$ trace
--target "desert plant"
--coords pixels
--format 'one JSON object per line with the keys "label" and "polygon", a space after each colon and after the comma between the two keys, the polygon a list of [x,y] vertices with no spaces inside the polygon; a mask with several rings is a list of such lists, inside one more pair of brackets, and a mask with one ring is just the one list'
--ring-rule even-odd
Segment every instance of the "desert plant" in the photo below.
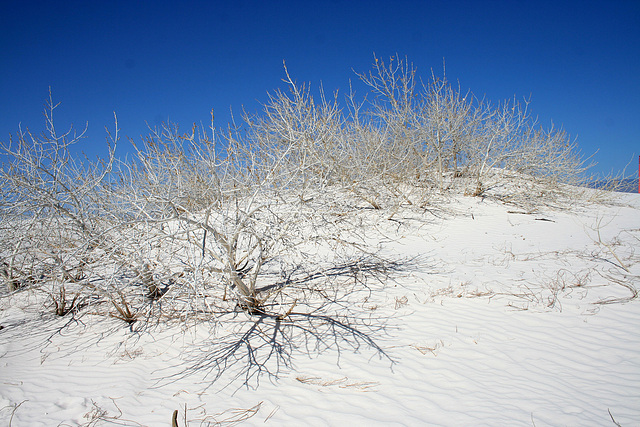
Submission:
{"label": "desert plant", "polygon": [[65,284],[61,284],[49,292],[48,293],[54,305],[54,311],[57,316],[64,316],[71,312],[78,309],[78,301],[80,294],[78,291],[71,300],[67,294],[67,289]]}
{"label": "desert plant", "polygon": [[[244,127],[231,127],[219,138],[211,121],[211,133],[195,125],[183,134],[174,123],[155,128],[141,143],[132,142],[135,158],[116,160],[114,151],[118,138],[117,117],[114,136],[107,134],[108,158],[94,161],[75,157],[74,148],[85,132],[58,134],[52,117],[57,107],[50,94],[45,114],[46,132],[41,137],[21,129],[15,139],[0,143],[0,153],[5,160],[0,173],[3,194],[0,203],[0,274],[8,291],[38,283],[75,283],[82,290],[107,299],[116,310],[115,316],[128,322],[141,317],[144,304],[171,305],[178,310],[196,312],[198,304],[225,304],[228,296],[248,313],[262,313],[269,294],[261,284],[267,270],[276,275],[281,254],[301,254],[301,247],[340,239],[328,231],[338,215],[352,235],[363,237],[363,226],[345,220],[346,211],[363,205],[379,210],[389,208],[391,219],[402,205],[425,207],[432,195],[460,191],[477,196],[493,195],[512,202],[527,191],[528,204],[563,193],[560,184],[570,182],[583,169],[574,145],[562,130],[541,129],[529,114],[528,103],[504,102],[495,106],[431,73],[426,82],[421,81],[413,64],[397,56],[385,62],[375,57],[372,72],[357,75],[374,96],[359,101],[351,89],[343,110],[336,94],[329,99],[321,88],[315,100],[309,85],[297,85],[285,67],[287,91],[272,92],[260,115],[244,115]],[[55,292],[56,312],[69,311],[64,286]],[[283,312],[295,302],[282,300]]]}
{"label": "desert plant", "polygon": [[[273,248],[281,248],[288,241],[284,236],[293,225],[284,218],[293,212],[278,211],[277,206],[283,200],[280,188],[287,188],[286,184],[279,180],[277,165],[285,166],[277,158],[257,161],[254,153],[244,147],[242,142],[230,136],[224,152],[219,152],[214,140],[194,127],[190,133],[180,134],[176,125],[164,125],[162,129],[154,130],[141,146],[135,145],[137,160],[119,166],[123,184],[116,191],[121,199],[121,204],[128,207],[137,231],[145,227],[144,250],[132,243],[126,250],[137,255],[141,260],[133,270],[151,294],[158,294],[157,284],[153,283],[153,273],[149,268],[150,257],[157,257],[167,268],[167,261],[175,262],[173,274],[180,270],[191,278],[189,286],[180,288],[195,298],[202,297],[208,287],[215,286],[216,277],[225,289],[230,289],[240,307],[252,313],[260,310],[261,302],[256,284],[263,265],[272,255]],[[141,239],[128,239],[132,242]]]}
{"label": "desert plant", "polygon": [[[129,270],[132,259],[126,251],[132,244],[125,239],[132,235],[127,232],[132,218],[124,212],[113,194],[113,186],[118,177],[112,173],[115,160],[115,146],[118,140],[118,122],[115,118],[115,132],[107,137],[108,157],[94,161],[76,156],[74,146],[83,139],[86,128],[78,134],[72,129],[61,135],[55,130],[54,113],[59,104],[54,103],[50,93],[45,112],[46,132],[39,136],[21,129],[15,138],[0,143],[0,152],[6,160],[0,172],[3,191],[0,215],[2,226],[6,231],[0,238],[0,253],[3,276],[9,291],[34,285],[48,293],[56,314],[62,316],[78,308],[78,301],[89,295],[107,298],[117,310],[115,316],[131,323],[136,317],[120,279],[105,276],[105,271],[118,272]],[[67,294],[69,284],[74,284],[74,298],[69,298]]]}
{"label": "desert plant", "polygon": [[341,179],[347,153],[342,139],[344,119],[335,96],[332,100],[328,100],[321,86],[319,93],[319,101],[314,100],[308,85],[299,85],[294,82],[285,66],[285,81],[289,92],[278,90],[269,95],[269,100],[263,106],[262,114],[254,115],[244,114],[243,118],[247,129],[247,135],[244,139],[236,132],[227,134],[227,140],[234,156],[251,163],[255,173],[260,171],[267,172],[268,176],[258,177],[291,190],[303,192],[308,187],[322,188]]}
{"label": "desert plant", "polygon": [[352,117],[364,117],[353,121],[358,125],[354,128],[358,134],[366,129],[366,133],[359,138],[358,150],[364,154],[368,168],[363,172],[375,177],[376,185],[383,183],[388,185],[392,182],[413,183],[424,178],[425,162],[428,156],[424,154],[425,146],[420,146],[417,124],[421,100],[417,87],[415,67],[407,61],[393,56],[387,63],[375,57],[373,71],[356,75],[373,91],[373,99],[367,108],[360,110],[353,109]]}
{"label": "desert plant", "polygon": [[130,305],[127,300],[126,296],[122,292],[117,292],[117,298],[112,298],[110,301],[115,309],[116,309],[116,313],[109,313],[113,317],[119,319],[129,324],[130,324],[136,321],[139,315],[131,309]]}
{"label": "desert plant", "polygon": [[[529,102],[505,101],[493,106],[489,101],[477,99],[471,92],[452,87],[446,77],[439,78],[432,72],[428,83],[417,84],[416,69],[407,60],[395,56],[386,63],[376,58],[372,72],[358,75],[376,96],[365,113],[375,118],[374,123],[385,130],[387,152],[382,151],[384,159],[379,159],[382,163],[391,164],[385,171],[385,175],[402,169],[402,182],[416,184],[412,177],[431,182],[441,191],[448,185],[465,189],[465,193],[478,196],[487,194],[487,190],[497,187],[508,188],[502,198],[517,196],[521,192],[530,197],[538,194],[551,199],[562,192],[559,187],[563,184],[576,184],[588,166],[582,159],[575,144],[565,132],[552,126],[548,129],[542,129],[529,113]],[[463,186],[453,184],[452,178],[462,178]],[[511,185],[519,182],[528,184],[523,186]],[[531,186],[538,186],[533,192]],[[540,199],[535,203],[545,203]]]}
{"label": "desert plant", "polygon": [[82,139],[87,128],[77,135],[72,129],[61,135],[56,132],[53,115],[58,105],[54,103],[50,94],[45,112],[46,132],[37,137],[27,130],[20,130],[15,139],[0,143],[0,152],[6,160],[0,171],[3,192],[0,216],[6,232],[0,242],[4,276],[10,288],[16,284],[29,282],[33,278],[40,280],[62,277],[66,280],[75,279],[73,271],[86,264],[90,253],[101,244],[104,236],[100,212],[102,208],[101,186],[110,170],[113,161],[118,129],[110,142],[108,159],[104,162],[79,161],[72,153],[72,147]]}

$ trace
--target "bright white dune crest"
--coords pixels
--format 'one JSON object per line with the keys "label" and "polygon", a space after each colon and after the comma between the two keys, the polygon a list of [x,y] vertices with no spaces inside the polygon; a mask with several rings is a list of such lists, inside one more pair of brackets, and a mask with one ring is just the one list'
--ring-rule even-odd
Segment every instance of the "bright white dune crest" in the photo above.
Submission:
{"label": "bright white dune crest", "polygon": [[[308,289],[322,286],[323,299],[292,297],[295,303],[279,312],[280,317],[252,315],[240,309],[203,322],[194,311],[186,321],[140,319],[131,325],[92,310],[62,317],[42,311],[44,293],[29,290],[2,296],[0,304],[0,424],[16,426],[170,426],[173,410],[178,410],[178,425],[270,425],[274,426],[375,425],[573,426],[634,425],[640,424],[640,305],[635,293],[640,285],[640,197],[628,194],[617,197],[614,202],[567,209],[544,208],[531,212],[485,198],[458,196],[450,198],[437,209],[400,209],[389,219],[389,213],[371,208],[352,211],[348,220],[364,227],[357,258],[342,253],[332,264],[328,245],[317,246],[320,264],[290,279],[291,293],[302,292],[295,284],[303,282]],[[264,286],[274,279],[265,274]]]}

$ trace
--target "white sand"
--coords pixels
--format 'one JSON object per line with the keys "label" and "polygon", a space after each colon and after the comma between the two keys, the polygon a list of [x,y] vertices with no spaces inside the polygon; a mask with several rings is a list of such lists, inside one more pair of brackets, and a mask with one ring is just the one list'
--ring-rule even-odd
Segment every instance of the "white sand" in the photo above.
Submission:
{"label": "white sand", "polygon": [[[173,411],[179,409],[179,426],[188,425],[227,425],[246,418],[243,425],[332,426],[410,425],[577,426],[640,425],[640,301],[623,302],[640,283],[640,196],[623,194],[616,205],[524,214],[514,207],[462,196],[437,215],[400,212],[390,222],[379,212],[362,213],[372,225],[366,240],[386,260],[393,261],[384,277],[372,266],[366,282],[368,289],[357,288],[339,295],[341,303],[305,317],[303,305],[280,324],[269,318],[257,324],[244,313],[187,327],[179,324],[147,325],[132,332],[121,320],[89,315],[59,318],[41,310],[35,294],[26,291],[0,300],[0,424],[18,426],[96,425],[169,426]],[[249,342],[257,349],[255,364],[249,363],[243,335],[254,326]],[[239,343],[237,350],[224,357],[224,343]],[[217,354],[227,366],[213,364]]]}

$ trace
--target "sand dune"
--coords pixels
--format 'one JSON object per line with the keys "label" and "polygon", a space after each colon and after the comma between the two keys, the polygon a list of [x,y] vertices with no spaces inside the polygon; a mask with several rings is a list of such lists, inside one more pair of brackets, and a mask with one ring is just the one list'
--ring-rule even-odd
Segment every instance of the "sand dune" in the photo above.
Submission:
{"label": "sand dune", "polygon": [[319,307],[301,302],[281,319],[235,312],[210,321],[123,324],[120,320],[85,313],[61,318],[41,311],[36,293],[18,292],[0,299],[0,424],[16,426],[170,426],[173,412],[178,409],[178,425],[366,426],[379,425],[567,426],[640,425],[640,305],[632,292],[640,286],[640,196],[626,193],[610,204],[528,213],[494,201],[464,196],[452,200],[437,214],[399,211],[391,221],[374,209],[358,213],[370,226],[365,237],[376,261],[359,259],[349,268],[331,270],[342,287],[335,292],[335,304]]}

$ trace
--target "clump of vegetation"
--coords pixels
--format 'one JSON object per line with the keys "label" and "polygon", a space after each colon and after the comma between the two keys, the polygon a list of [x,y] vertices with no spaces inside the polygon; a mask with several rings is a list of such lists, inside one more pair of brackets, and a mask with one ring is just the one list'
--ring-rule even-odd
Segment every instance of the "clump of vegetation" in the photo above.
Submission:
{"label": "clump of vegetation", "polygon": [[[133,143],[135,157],[125,160],[116,158],[115,148],[119,140],[118,121],[107,139],[108,157],[95,161],[74,157],[72,147],[82,139],[84,132],[57,133],[52,115],[57,107],[50,95],[46,113],[46,133],[38,137],[23,129],[7,142],[0,142],[2,157],[0,215],[0,271],[6,294],[24,289],[44,290],[53,302],[55,315],[63,316],[90,306],[97,312],[131,323],[153,316],[184,319],[231,310],[280,319],[290,315],[300,299],[309,297],[309,289],[291,290],[284,279],[297,269],[286,259],[312,260],[315,246],[326,245],[334,255],[356,250],[351,241],[336,238],[335,219],[357,206],[393,213],[403,206],[424,209],[441,197],[456,193],[479,197],[491,197],[528,206],[558,203],[576,195],[568,184],[577,183],[585,168],[575,144],[563,130],[541,128],[529,115],[528,102],[506,101],[494,105],[450,84],[446,77],[428,76],[426,81],[420,80],[413,65],[395,56],[386,62],[376,58],[371,72],[357,75],[372,92],[370,99],[359,100],[353,92],[346,97],[346,108],[337,97],[314,99],[308,86],[296,84],[284,67],[289,91],[275,91],[258,115],[245,115],[243,131],[231,127],[219,137],[195,126],[184,134],[172,123],[153,130],[141,143]],[[364,226],[345,221],[352,236],[364,236]],[[67,294],[70,285],[74,288],[72,300]],[[313,295],[326,295],[314,288]]]}

